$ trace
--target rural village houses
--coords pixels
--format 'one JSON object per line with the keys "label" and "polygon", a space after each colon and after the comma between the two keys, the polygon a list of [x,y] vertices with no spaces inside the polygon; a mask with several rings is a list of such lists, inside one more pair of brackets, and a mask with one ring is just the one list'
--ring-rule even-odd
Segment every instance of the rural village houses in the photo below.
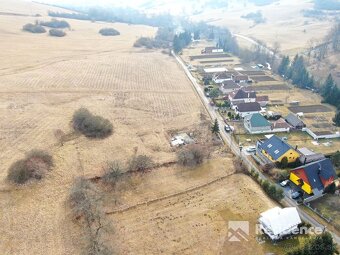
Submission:
{"label": "rural village houses", "polygon": [[328,185],[332,184],[337,177],[331,161],[330,159],[324,157],[324,159],[307,164],[297,168],[291,170],[289,179],[296,185],[302,189],[306,193],[309,195],[313,195],[317,197],[322,195],[325,189]]}
{"label": "rural village houses", "polygon": [[265,162],[270,163],[282,162],[283,158],[287,158],[287,163],[293,163],[299,159],[300,155],[296,150],[283,140],[277,136],[273,134],[270,138],[264,141],[258,141],[257,144],[257,153]]}

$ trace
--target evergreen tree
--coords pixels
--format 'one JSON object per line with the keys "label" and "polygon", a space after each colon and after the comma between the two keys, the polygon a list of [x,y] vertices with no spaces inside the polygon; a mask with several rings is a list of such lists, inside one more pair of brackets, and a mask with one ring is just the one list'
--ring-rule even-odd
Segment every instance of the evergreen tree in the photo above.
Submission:
{"label": "evergreen tree", "polygon": [[219,127],[218,121],[219,120],[215,119],[214,124],[212,126],[211,130],[213,134],[218,134],[220,130]]}
{"label": "evergreen tree", "polygon": [[340,111],[337,111],[337,112],[334,118],[333,117],[333,122],[334,122],[336,126],[340,127]]}
{"label": "evergreen tree", "polygon": [[281,76],[285,76],[285,78],[288,72],[290,61],[288,56],[284,56],[278,68],[278,72]]}
{"label": "evergreen tree", "polygon": [[296,249],[295,251],[289,252],[288,251],[287,255],[330,255],[339,254],[338,249],[337,251],[336,245],[333,241],[332,235],[327,232],[325,232],[322,234],[312,238],[308,243],[306,243],[304,247]]}

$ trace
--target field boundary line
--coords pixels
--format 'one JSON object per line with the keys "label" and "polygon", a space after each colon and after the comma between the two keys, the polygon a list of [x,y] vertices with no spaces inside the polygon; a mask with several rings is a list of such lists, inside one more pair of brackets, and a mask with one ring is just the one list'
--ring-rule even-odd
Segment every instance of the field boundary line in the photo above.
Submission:
{"label": "field boundary line", "polygon": [[204,188],[208,186],[224,180],[229,177],[235,174],[235,172],[229,174],[218,178],[204,184],[193,187],[186,190],[182,191],[169,195],[161,197],[146,201],[138,203],[134,205],[119,209],[104,213],[107,215],[111,215],[113,214],[122,213],[131,210],[135,209],[138,207],[143,206],[155,203],[164,200],[178,196]]}

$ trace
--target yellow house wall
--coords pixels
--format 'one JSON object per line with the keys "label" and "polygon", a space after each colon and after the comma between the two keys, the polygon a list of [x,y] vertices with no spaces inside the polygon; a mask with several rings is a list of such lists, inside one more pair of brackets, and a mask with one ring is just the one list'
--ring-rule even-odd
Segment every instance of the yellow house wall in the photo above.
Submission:
{"label": "yellow house wall", "polygon": [[288,163],[292,163],[296,161],[296,159],[300,156],[295,150],[291,149],[289,150],[279,158],[276,160],[275,160],[268,154],[263,150],[261,151],[263,155],[265,155],[270,161],[274,162],[278,161],[281,162],[281,160],[285,157],[287,157]]}
{"label": "yellow house wall", "polygon": [[285,157],[287,157],[288,161],[288,163],[292,163],[296,161],[296,160],[299,156],[299,155],[295,150],[291,149],[289,150],[278,159],[278,161],[282,162],[280,161]]}
{"label": "yellow house wall", "polygon": [[[291,172],[290,175],[290,180],[295,184],[297,185],[301,184],[299,182],[300,178],[298,176]],[[312,189],[311,186],[304,182],[302,183],[304,183],[302,187],[301,186],[302,190],[303,190],[307,193],[310,194],[312,193]]]}

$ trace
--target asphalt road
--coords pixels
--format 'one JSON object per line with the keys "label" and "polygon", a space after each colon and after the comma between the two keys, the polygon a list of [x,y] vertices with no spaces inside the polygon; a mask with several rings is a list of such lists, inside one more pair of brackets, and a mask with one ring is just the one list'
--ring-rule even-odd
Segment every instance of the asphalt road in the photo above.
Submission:
{"label": "asphalt road", "polygon": [[[197,81],[192,75],[185,64],[180,57],[178,57],[173,51],[172,54],[180,65],[191,82],[194,90],[198,95],[203,105],[207,111],[213,122],[213,120],[217,119],[220,127],[220,136],[223,141],[229,146],[231,150],[235,155],[240,157],[248,166],[258,172],[260,179],[268,179],[262,172],[258,170],[257,166],[251,161],[233,140],[230,133],[225,132],[224,128],[225,123],[222,117],[215,111],[214,107],[210,105],[208,98],[205,96],[204,91],[200,85]],[[289,194],[285,193],[285,196],[282,203],[288,207],[296,207],[302,220],[310,224],[315,227],[323,229],[325,227],[315,219],[301,209],[300,209],[298,204],[292,199]],[[340,237],[333,232],[329,231],[332,235],[335,242],[340,246]],[[247,38],[257,44],[259,44],[250,38]],[[236,36],[241,36],[237,35],[233,34]],[[269,51],[271,50],[265,48]]]}

